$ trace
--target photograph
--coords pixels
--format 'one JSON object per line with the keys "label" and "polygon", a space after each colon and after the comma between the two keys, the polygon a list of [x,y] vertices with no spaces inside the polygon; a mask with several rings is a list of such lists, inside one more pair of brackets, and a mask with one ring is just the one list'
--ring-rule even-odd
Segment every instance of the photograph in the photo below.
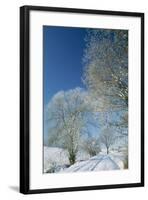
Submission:
{"label": "photograph", "polygon": [[118,188],[144,187],[144,13],[136,12],[128,12],[54,7],[32,6],[22,6],[20,10],[20,114],[20,193],[27,194],[91,190]]}
{"label": "photograph", "polygon": [[108,170],[128,170],[128,30],[120,29],[109,29],[82,27],[48,26],[43,25],[43,30],[43,160],[43,173],[57,173],[92,172]]}

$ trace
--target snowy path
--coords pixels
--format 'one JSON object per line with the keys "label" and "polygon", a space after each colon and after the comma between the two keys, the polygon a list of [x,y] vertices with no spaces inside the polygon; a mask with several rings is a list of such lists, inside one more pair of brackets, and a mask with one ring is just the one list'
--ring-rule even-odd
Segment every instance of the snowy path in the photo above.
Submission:
{"label": "snowy path", "polygon": [[100,155],[93,157],[86,161],[83,161],[75,163],[75,164],[68,168],[63,171],[64,172],[77,172],[92,171],[109,170],[116,170],[121,168],[116,163],[113,159],[112,159],[110,155]]}

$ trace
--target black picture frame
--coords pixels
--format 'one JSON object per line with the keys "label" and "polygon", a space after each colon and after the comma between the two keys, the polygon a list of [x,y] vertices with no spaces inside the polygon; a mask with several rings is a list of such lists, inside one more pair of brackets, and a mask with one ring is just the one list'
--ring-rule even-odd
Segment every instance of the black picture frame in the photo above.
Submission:
{"label": "black picture frame", "polygon": [[[21,6],[20,9],[20,192],[24,194],[45,193],[74,191],[89,190],[108,189],[119,188],[140,187],[144,186],[144,13],[130,12],[113,11],[95,10],[86,9],[64,8],[51,7],[31,6]],[[38,189],[30,190],[30,169],[29,165],[30,161],[30,154],[29,156],[30,148],[29,130],[30,124],[30,104],[29,100],[30,94],[30,80],[29,75],[30,55],[29,51],[30,39],[29,35],[30,25],[29,21],[30,19],[30,11],[34,10],[48,12],[48,11],[53,12],[79,13],[102,15],[120,16],[133,17],[140,17],[141,21],[141,179],[140,183],[132,183],[109,185],[101,185],[89,186],[60,188]]]}

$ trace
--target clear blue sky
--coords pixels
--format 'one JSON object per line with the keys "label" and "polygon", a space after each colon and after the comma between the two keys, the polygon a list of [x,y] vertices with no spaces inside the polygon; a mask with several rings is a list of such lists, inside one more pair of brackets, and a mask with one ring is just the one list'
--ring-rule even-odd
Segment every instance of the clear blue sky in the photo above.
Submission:
{"label": "clear blue sky", "polygon": [[76,87],[84,87],[84,86],[81,80],[83,68],[82,63],[83,51],[85,47],[85,43],[84,39],[86,34],[86,28],[62,27],[48,26],[44,26],[43,29],[43,54],[44,76],[44,106],[47,104],[54,94],[61,90],[64,90],[73,89]]}

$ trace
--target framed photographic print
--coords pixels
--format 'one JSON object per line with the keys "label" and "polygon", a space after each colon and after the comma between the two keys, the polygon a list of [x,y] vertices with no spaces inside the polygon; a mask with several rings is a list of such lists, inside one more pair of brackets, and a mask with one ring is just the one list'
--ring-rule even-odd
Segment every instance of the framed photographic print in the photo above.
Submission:
{"label": "framed photographic print", "polygon": [[20,8],[20,192],[25,194],[51,192],[105,189],[114,188],[137,187],[144,186],[144,14],[142,13],[77,9],[71,8],[41,7],[35,6],[24,6]]}

